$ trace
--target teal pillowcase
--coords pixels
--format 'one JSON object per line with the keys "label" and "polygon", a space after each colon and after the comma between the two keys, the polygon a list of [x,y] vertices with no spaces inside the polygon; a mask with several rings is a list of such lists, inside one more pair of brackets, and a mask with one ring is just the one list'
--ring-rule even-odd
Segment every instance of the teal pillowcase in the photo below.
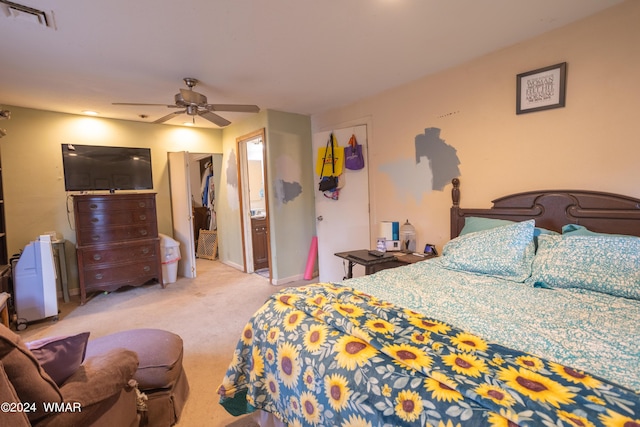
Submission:
{"label": "teal pillowcase", "polygon": [[584,226],[576,224],[568,224],[562,227],[562,235],[583,236],[609,236],[628,237],[632,237],[632,236],[617,234],[600,233],[592,231],[588,229]]}
{"label": "teal pillowcase", "polygon": [[456,270],[461,270],[503,278],[521,282],[528,278],[531,273],[531,265],[535,251],[533,239],[534,231],[534,220],[515,222],[481,231],[467,233],[449,241],[444,247],[441,262],[444,267]]}
{"label": "teal pillowcase", "polygon": [[640,238],[629,236],[601,235],[576,235],[573,234],[558,236],[540,236],[538,243],[538,250],[532,266],[532,273],[529,281],[536,286],[556,288],[580,288],[622,297],[640,300]]}
{"label": "teal pillowcase", "polygon": [[[501,226],[508,225],[516,223],[516,221],[490,218],[476,217],[466,217],[464,226],[459,235],[469,234],[468,233],[486,230]],[[536,238],[540,235],[545,234],[559,235],[557,232],[539,227],[535,227],[534,232],[534,238]]]}
{"label": "teal pillowcase", "polygon": [[510,225],[514,223],[514,221],[499,219],[476,217],[466,217],[464,226],[459,235],[464,235],[469,233],[474,232],[482,231],[506,225]]}

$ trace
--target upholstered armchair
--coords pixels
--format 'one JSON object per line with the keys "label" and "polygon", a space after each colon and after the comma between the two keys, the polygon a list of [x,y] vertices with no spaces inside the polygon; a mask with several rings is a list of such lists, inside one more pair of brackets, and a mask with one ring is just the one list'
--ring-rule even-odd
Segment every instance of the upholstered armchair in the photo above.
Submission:
{"label": "upholstered armchair", "polygon": [[120,426],[169,427],[177,423],[189,395],[189,384],[182,366],[183,342],[179,336],[168,331],[156,329],[134,329],[118,332],[90,340],[88,332],[67,336],[47,338],[25,343],[20,336],[4,326],[0,324],[0,402],[8,406],[0,408],[0,425],[49,427],[88,426],[104,427]]}
{"label": "upholstered armchair", "polygon": [[23,426],[135,426],[139,425],[140,417],[137,407],[138,397],[137,385],[133,378],[138,367],[138,357],[135,352],[121,348],[94,355],[84,360],[88,334],[81,334],[71,337],[60,337],[53,340],[41,340],[33,343],[32,350],[17,334],[0,324],[0,399],[3,406],[0,412],[0,425]]}

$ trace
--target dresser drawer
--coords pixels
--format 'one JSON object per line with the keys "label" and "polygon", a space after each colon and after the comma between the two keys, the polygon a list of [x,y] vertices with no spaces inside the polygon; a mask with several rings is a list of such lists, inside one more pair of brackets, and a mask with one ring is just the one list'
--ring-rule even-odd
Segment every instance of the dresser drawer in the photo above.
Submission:
{"label": "dresser drawer", "polygon": [[84,228],[100,227],[116,225],[128,225],[145,223],[151,221],[155,221],[155,209],[137,209],[135,210],[122,210],[110,212],[105,211],[83,212],[79,213],[77,220],[79,227]]}
{"label": "dresser drawer", "polygon": [[80,246],[92,245],[141,239],[150,239],[158,237],[157,227],[155,223],[151,224],[143,224],[127,226],[101,227],[77,230],[77,244]]}
{"label": "dresser drawer", "polygon": [[86,212],[109,211],[145,209],[155,209],[155,202],[154,195],[144,196],[136,195],[138,196],[128,198],[123,196],[115,197],[111,196],[95,197],[85,200],[79,198],[76,202],[76,210],[81,213]]}
{"label": "dresser drawer", "polygon": [[79,256],[81,256],[83,265],[87,268],[98,266],[105,264],[122,263],[127,263],[133,260],[146,260],[146,258],[155,259],[157,253],[156,249],[158,246],[158,241],[150,241],[140,244],[130,244],[117,246],[112,245],[101,247],[89,247],[92,249],[79,249]]}
{"label": "dresser drawer", "polygon": [[152,259],[147,261],[139,261],[135,263],[121,265],[107,266],[103,266],[99,268],[85,268],[83,272],[84,276],[84,283],[87,289],[104,287],[119,284],[133,283],[140,284],[142,283],[140,279],[147,277],[150,279],[159,277],[156,264]]}

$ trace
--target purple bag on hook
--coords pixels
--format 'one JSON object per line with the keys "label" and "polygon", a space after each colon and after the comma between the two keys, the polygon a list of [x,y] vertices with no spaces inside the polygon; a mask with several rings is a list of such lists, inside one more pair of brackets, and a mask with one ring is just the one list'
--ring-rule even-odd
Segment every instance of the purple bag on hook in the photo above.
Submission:
{"label": "purple bag on hook", "polygon": [[362,150],[362,145],[358,144],[355,135],[352,135],[347,145],[344,150],[345,160],[345,168],[352,170],[359,170],[364,168],[364,158]]}

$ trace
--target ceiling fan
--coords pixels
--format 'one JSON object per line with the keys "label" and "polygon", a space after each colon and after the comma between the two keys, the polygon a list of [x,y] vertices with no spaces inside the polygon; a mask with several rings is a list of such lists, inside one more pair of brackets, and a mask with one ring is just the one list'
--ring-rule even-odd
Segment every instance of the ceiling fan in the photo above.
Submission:
{"label": "ceiling fan", "polygon": [[187,114],[193,117],[195,123],[195,116],[200,116],[221,127],[228,126],[231,122],[224,118],[213,112],[237,112],[256,113],[260,111],[259,107],[255,105],[233,104],[208,104],[206,96],[195,91],[193,89],[198,83],[198,79],[188,77],[183,79],[189,89],[180,89],[180,93],[175,95],[175,104],[170,105],[164,104],[128,103],[113,103],[113,105],[152,106],[165,106],[169,108],[182,108],[178,111],[175,111],[156,120],[152,123],[163,123],[176,116],[182,114]]}

